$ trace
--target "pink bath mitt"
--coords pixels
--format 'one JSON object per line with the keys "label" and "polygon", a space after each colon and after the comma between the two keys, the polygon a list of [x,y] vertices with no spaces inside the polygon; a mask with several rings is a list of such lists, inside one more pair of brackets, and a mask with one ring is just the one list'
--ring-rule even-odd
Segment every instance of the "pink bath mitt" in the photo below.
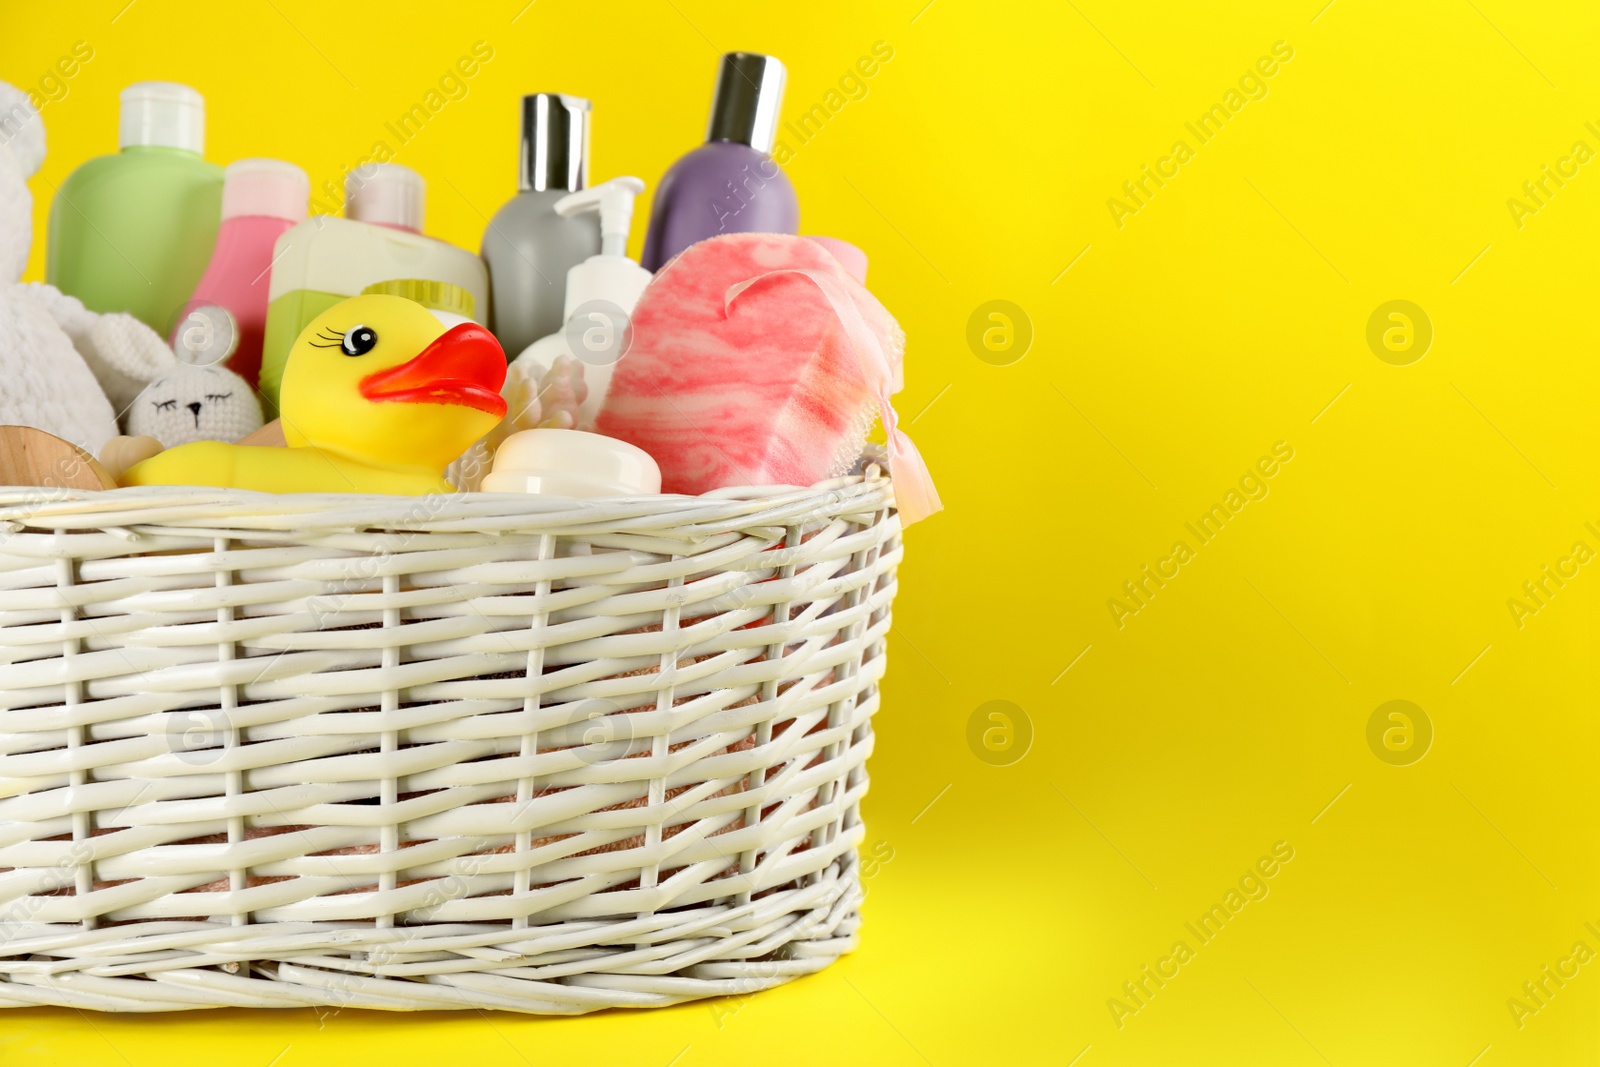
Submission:
{"label": "pink bath mitt", "polygon": [[662,268],[644,292],[632,316],[632,345],[618,364],[597,423],[598,431],[640,446],[660,463],[665,492],[696,494],[727,486],[779,484],[805,485],[846,472],[856,461],[875,416],[884,420],[898,507],[908,524],[942,508],[921,456],[897,423],[888,397],[902,388],[903,333],[891,315],[827,250],[805,238],[771,234],[730,234],[696,243]]}

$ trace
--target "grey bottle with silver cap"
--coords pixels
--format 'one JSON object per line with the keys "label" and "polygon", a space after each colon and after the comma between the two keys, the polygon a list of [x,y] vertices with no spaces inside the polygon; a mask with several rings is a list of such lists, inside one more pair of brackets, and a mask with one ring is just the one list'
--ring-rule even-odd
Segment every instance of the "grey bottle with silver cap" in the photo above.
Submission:
{"label": "grey bottle with silver cap", "polygon": [[770,154],[776,133],[785,80],[784,66],[776,58],[755,53],[734,52],[723,55],[705,144],[684,155],[665,175],[657,189],[641,262],[645,268],[655,272],[690,244],[722,234],[740,232],[797,233],[799,210],[793,187]]}
{"label": "grey bottle with silver cap", "polygon": [[567,270],[600,252],[601,238],[597,218],[593,213],[565,219],[554,211],[554,203],[569,193],[583,189],[587,185],[590,102],[568,94],[538,93],[523,97],[519,192],[496,213],[483,236],[482,252],[490,277],[490,302],[487,323],[510,359],[535,341],[562,329]]}

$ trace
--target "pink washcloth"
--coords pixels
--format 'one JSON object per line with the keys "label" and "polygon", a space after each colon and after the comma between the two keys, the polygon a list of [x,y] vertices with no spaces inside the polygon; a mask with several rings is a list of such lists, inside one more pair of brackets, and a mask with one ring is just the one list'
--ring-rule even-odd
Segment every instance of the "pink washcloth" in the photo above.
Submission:
{"label": "pink washcloth", "polygon": [[664,492],[697,494],[725,486],[779,484],[805,485],[846,472],[857,458],[876,414],[884,420],[898,505],[907,524],[942,508],[921,456],[896,422],[888,397],[902,388],[903,331],[880,303],[822,246],[806,238],[769,234],[731,234],[699,242],[668,263],[646,289],[632,316],[632,345],[618,365],[597,424],[599,431],[642,447],[661,464]]}

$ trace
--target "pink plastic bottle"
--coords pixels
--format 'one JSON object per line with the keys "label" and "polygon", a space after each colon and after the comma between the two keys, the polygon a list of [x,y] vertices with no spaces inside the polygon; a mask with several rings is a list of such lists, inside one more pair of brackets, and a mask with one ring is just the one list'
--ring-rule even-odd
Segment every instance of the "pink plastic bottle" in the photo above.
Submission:
{"label": "pink plastic bottle", "polygon": [[237,347],[225,365],[250,383],[257,381],[268,307],[270,272],[275,241],[285,232],[307,216],[309,182],[304,170],[290,163],[271,159],[245,159],[225,168],[221,207],[221,222],[215,247],[205,273],[187,304],[171,339],[174,347],[227,351],[227,341],[218,347],[208,337],[203,344],[184,340],[184,330],[215,330],[217,316],[190,318],[190,313],[206,305],[219,305],[231,314],[237,333]]}

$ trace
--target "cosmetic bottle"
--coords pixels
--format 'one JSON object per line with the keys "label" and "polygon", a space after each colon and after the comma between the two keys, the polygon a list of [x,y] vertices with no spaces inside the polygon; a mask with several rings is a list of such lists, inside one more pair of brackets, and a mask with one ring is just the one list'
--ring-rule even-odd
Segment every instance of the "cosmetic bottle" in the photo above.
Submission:
{"label": "cosmetic bottle", "polygon": [[351,171],[346,180],[345,217],[313,216],[288,229],[276,242],[270,275],[269,302],[259,382],[261,391],[275,412],[287,353],[307,324],[334,304],[359,294],[373,283],[395,279],[417,279],[447,283],[469,292],[477,309],[487,305],[488,278],[482,261],[475,254],[422,234],[424,182],[418,173],[397,164],[369,164]]}
{"label": "cosmetic bottle", "polygon": [[568,271],[562,328],[530,345],[513,361],[513,374],[543,374],[560,355],[572,355],[583,364],[583,376],[588,391],[577,416],[579,429],[591,428],[604,400],[616,362],[625,355],[629,334],[628,318],[653,275],[625,255],[635,198],[645,189],[643,181],[635,177],[618,177],[585,190],[567,195],[556,203],[555,212],[566,219],[594,212],[600,216],[601,250]]}
{"label": "cosmetic bottle", "polygon": [[561,328],[568,270],[600,250],[600,234],[595,220],[587,216],[563,217],[554,212],[555,203],[568,194],[586,188],[590,105],[587,100],[566,94],[538,93],[523,97],[519,192],[496,213],[483,235],[482,255],[489,271],[492,298],[488,307],[488,323],[507,353],[520,352],[532,342]]}
{"label": "cosmetic bottle", "polygon": [[207,266],[217,237],[224,170],[204,160],[204,100],[189,86],[165,82],[142,82],[128,86],[120,95],[119,154],[92,159],[75,170],[59,187],[50,210],[46,281],[79,300],[92,312],[129,312],[164,337],[169,335]]}
{"label": "cosmetic bottle", "polygon": [[782,63],[773,56],[736,52],[724,54],[714,96],[706,143],[681,158],[663,178],[657,190],[641,261],[653,273],[694,242],[731,232],[797,233],[799,208],[792,185],[769,154],[774,142],[786,75]]}
{"label": "cosmetic bottle", "polygon": [[186,328],[212,328],[215,319],[203,315],[191,323],[191,314],[206,305],[227,309],[236,332],[236,345],[225,366],[251,383],[258,381],[268,304],[269,276],[275,243],[284,232],[307,217],[309,181],[303,169],[290,163],[271,159],[246,159],[231,164],[225,169],[221,206],[221,223],[212,257],[171,338],[176,348]]}

